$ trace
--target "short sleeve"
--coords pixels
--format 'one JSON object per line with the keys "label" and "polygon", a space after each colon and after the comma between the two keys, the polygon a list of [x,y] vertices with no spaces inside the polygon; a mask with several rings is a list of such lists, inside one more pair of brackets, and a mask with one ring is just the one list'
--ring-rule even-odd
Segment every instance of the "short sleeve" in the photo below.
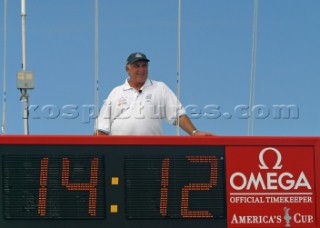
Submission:
{"label": "short sleeve", "polygon": [[166,120],[171,124],[175,125],[177,121],[177,117],[179,117],[186,114],[186,112],[182,105],[175,94],[173,92],[170,88],[163,83],[164,89],[163,87],[164,91],[165,107],[165,112]]}
{"label": "short sleeve", "polygon": [[100,111],[98,118],[97,125],[97,129],[100,131],[110,134],[111,130],[111,103],[110,94],[109,97],[105,100],[103,105]]}

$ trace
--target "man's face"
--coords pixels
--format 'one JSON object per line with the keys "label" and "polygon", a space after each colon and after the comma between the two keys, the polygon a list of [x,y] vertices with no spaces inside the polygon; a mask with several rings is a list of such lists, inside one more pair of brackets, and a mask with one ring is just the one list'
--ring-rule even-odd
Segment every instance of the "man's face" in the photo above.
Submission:
{"label": "man's face", "polygon": [[139,60],[126,66],[126,70],[128,73],[130,77],[130,81],[133,83],[139,84],[143,84],[146,80],[148,77],[148,62],[143,60]]}

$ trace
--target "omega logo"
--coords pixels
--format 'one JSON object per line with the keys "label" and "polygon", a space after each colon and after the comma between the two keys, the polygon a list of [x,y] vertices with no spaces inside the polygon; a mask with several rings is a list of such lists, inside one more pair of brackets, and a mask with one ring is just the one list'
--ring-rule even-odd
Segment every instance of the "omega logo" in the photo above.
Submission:
{"label": "omega logo", "polygon": [[264,154],[268,151],[273,151],[277,156],[277,161],[273,167],[273,169],[281,169],[282,167],[281,163],[282,159],[281,153],[276,149],[271,147],[267,147],[269,148],[266,148],[262,150],[261,151],[259,155],[260,165],[259,164],[260,169],[269,169],[268,165],[267,167],[264,160]]}
{"label": "omega logo", "polygon": [[[230,183],[231,187],[235,190],[273,190],[296,190],[301,188],[311,190],[312,188],[307,177],[302,170],[299,175],[296,173],[294,174],[288,171],[281,172],[282,166],[282,156],[279,150],[272,147],[268,147],[260,151],[259,155],[259,159],[260,163],[259,166],[261,172],[252,172],[248,173],[240,172],[234,172],[230,177]],[[272,168],[273,171],[265,171],[270,169],[266,164],[265,159],[265,155],[268,151],[268,153],[273,153],[277,156],[277,160]]]}

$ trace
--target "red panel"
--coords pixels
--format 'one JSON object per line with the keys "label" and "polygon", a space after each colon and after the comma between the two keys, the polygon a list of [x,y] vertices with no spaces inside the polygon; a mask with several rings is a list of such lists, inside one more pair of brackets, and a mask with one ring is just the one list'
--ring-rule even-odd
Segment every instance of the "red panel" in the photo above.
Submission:
{"label": "red panel", "polygon": [[[188,145],[226,145],[226,172],[228,215],[228,219],[229,227],[284,227],[289,224],[292,227],[320,227],[320,146],[320,137],[222,137],[218,136],[214,137],[166,136],[159,137],[147,136],[82,136],[78,135],[70,136],[57,135],[35,136],[26,136],[2,135],[0,138],[0,144],[29,144],[44,145],[49,144],[72,145]],[[231,193],[240,193],[251,194],[264,193],[261,195],[255,195],[256,202],[257,203],[244,203],[230,202],[231,198]],[[277,170],[272,169],[279,159],[277,152],[264,152],[262,156],[264,161],[269,169],[261,169],[259,156],[262,150],[267,147],[271,147],[277,149],[281,155],[281,168]],[[257,214],[259,217],[243,217],[246,221],[255,219],[259,224],[244,222],[241,224],[232,223],[233,214],[244,215],[249,214],[253,215]],[[282,197],[273,194],[281,191],[292,197],[290,203],[286,202],[271,203],[271,198],[265,197]],[[242,189],[242,177],[249,178],[251,174],[255,176],[252,180],[258,183],[256,188],[251,186],[249,189]],[[233,188],[230,183],[230,179],[236,172],[243,173],[238,175],[233,176],[235,182]],[[267,223],[262,221],[272,217],[269,216],[273,216],[274,223]],[[289,198],[276,198],[274,200],[286,200]],[[279,179],[281,175],[282,181],[282,186],[279,185]],[[266,182],[265,187],[260,185],[262,181]],[[287,189],[282,188],[289,188],[290,184],[293,184],[293,188]],[[259,172],[262,178],[257,179]],[[239,189],[235,192],[234,186]],[[307,194],[301,196],[301,192]],[[237,200],[245,200],[245,197]],[[261,216],[266,215],[270,217],[261,217]],[[45,181],[43,184],[45,191]]]}
{"label": "red panel", "polygon": [[320,142],[320,138],[314,137],[233,137],[227,136],[229,137],[213,136],[215,137],[201,136],[194,137],[186,136],[83,136],[75,135],[71,136],[57,135],[47,135],[43,136],[31,135],[27,136],[21,135],[0,135],[0,144],[51,144],[88,145],[98,144],[105,145],[168,145],[239,145],[268,145],[272,144],[277,145],[310,145],[314,146],[317,142]]}
{"label": "red panel", "polygon": [[227,146],[226,151],[226,169],[228,216],[228,227],[314,227],[316,224],[316,212],[315,208],[316,202],[315,194],[314,163],[314,147],[310,146]]}
{"label": "red panel", "polygon": [[315,167],[316,167],[314,171],[315,171],[316,187],[316,202],[317,208],[316,206],[317,222],[317,227],[319,227],[320,223],[320,139],[315,145]]}

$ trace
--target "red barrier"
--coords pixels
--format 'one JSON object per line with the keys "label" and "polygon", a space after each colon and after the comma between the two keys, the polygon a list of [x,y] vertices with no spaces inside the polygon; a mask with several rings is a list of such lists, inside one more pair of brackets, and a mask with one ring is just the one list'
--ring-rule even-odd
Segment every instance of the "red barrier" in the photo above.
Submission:
{"label": "red barrier", "polygon": [[320,137],[175,137],[77,136],[0,136],[0,155],[2,167],[0,172],[2,189],[0,211],[3,216],[0,220],[0,227],[53,227],[71,222],[78,227],[87,227],[93,224],[97,227],[197,227],[320,227],[320,176],[319,172],[320,154]]}

